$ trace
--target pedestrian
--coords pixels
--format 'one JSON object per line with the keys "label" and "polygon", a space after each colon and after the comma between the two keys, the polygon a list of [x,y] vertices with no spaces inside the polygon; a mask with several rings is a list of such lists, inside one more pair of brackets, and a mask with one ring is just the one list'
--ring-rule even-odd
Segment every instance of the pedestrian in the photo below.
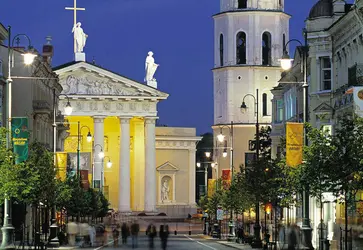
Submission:
{"label": "pedestrian", "polygon": [[140,231],[139,224],[136,222],[138,221],[134,221],[131,226],[131,230],[132,244],[132,248],[137,248],[138,244],[137,244],[139,229]]}
{"label": "pedestrian", "polygon": [[161,240],[162,245],[162,249],[165,250],[166,250],[167,246],[167,242],[169,234],[169,232],[168,225],[167,225],[163,224],[165,225],[160,225],[159,235]]}
{"label": "pedestrian", "polygon": [[154,248],[154,238],[156,237],[157,233],[155,225],[152,222],[148,227],[146,233],[149,239],[149,248],[152,249]]}
{"label": "pedestrian", "polygon": [[121,227],[121,231],[122,243],[123,245],[127,244],[127,239],[129,235],[130,234],[128,225],[125,223],[123,223]]}
{"label": "pedestrian", "polygon": [[288,250],[295,250],[297,245],[297,233],[295,229],[297,228],[294,225],[289,228],[288,239]]}
{"label": "pedestrian", "polygon": [[94,224],[91,224],[88,229],[89,231],[88,230],[90,241],[90,245],[91,247],[94,246],[95,243],[96,231]]}
{"label": "pedestrian", "polygon": [[113,242],[114,248],[118,247],[119,231],[119,227],[118,225],[114,227],[112,231],[113,238]]}

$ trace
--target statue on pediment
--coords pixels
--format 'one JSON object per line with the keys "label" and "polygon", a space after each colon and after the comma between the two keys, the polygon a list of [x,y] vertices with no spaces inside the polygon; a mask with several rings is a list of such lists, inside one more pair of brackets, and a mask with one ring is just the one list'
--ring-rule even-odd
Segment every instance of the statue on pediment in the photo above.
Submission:
{"label": "statue on pediment", "polygon": [[145,82],[156,81],[156,80],[154,77],[154,75],[159,65],[155,63],[155,59],[153,57],[153,53],[151,50],[149,53],[148,51],[148,56],[146,57],[145,66],[146,75],[145,78]]}

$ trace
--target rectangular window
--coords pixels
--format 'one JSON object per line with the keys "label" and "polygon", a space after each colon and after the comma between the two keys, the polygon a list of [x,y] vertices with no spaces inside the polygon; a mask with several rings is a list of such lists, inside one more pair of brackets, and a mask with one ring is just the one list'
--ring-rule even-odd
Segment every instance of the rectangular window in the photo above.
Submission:
{"label": "rectangular window", "polygon": [[329,57],[322,57],[321,60],[321,91],[327,90],[331,90],[331,62]]}
{"label": "rectangular window", "polygon": [[284,104],[282,99],[278,100],[277,101],[277,105],[276,120],[277,122],[281,122],[283,121],[283,117],[284,113],[283,106]]}

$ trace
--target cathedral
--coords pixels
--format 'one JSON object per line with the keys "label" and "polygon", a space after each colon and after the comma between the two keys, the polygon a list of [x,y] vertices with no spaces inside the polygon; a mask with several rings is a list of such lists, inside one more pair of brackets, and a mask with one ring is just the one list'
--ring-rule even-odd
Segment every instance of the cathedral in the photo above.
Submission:
{"label": "cathedral", "polygon": [[145,83],[138,82],[90,62],[86,61],[87,39],[87,25],[76,21],[77,11],[81,9],[75,6],[67,9],[74,11],[74,25],[72,30],[74,37],[74,61],[57,66],[53,70],[59,77],[63,90],[60,96],[59,110],[64,110],[65,106],[72,107],[72,112],[65,115],[66,123],[70,128],[66,131],[57,131],[62,140],[58,141],[57,161],[59,170],[64,177],[66,171],[75,173],[79,171],[83,182],[103,192],[110,203],[110,208],[123,213],[145,213],[155,214],[163,212],[170,216],[184,217],[195,212],[196,208],[195,193],[195,162],[196,144],[201,138],[196,135],[196,128],[172,127],[158,127],[156,123],[158,119],[158,102],[167,101],[168,94],[158,89],[157,82],[154,76],[158,67],[151,51],[145,51],[145,72]]}
{"label": "cathedral", "polygon": [[[250,146],[249,140],[253,140],[256,132],[257,113],[260,126],[270,125],[272,109],[271,101],[272,95],[270,91],[281,78],[281,69],[279,60],[283,53],[284,44],[289,40],[289,23],[290,15],[284,12],[284,0],[220,0],[220,12],[214,15],[214,66],[213,70],[214,92],[214,122],[213,129],[215,138],[222,134],[223,140],[215,140],[215,145],[214,159],[218,165],[220,177],[222,169],[238,170],[241,164],[248,166],[249,161],[254,158],[255,152]],[[240,109],[243,102],[247,109]]]}

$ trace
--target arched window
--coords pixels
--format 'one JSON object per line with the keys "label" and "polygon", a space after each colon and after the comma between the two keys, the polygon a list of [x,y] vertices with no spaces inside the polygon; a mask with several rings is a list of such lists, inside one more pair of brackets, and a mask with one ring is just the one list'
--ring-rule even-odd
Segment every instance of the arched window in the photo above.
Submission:
{"label": "arched window", "polygon": [[246,64],[246,35],[244,32],[240,32],[237,34],[236,41],[236,63],[239,64]]}
{"label": "arched window", "polygon": [[287,35],[283,34],[283,45],[282,43],[283,49],[285,47],[286,43],[286,36]]}
{"label": "arched window", "polygon": [[223,38],[223,34],[220,34],[220,39],[219,43],[220,49],[219,47],[220,51],[220,66],[223,66],[224,64],[224,47]]}
{"label": "arched window", "polygon": [[264,32],[262,36],[262,65],[271,65],[271,34],[268,32]]}
{"label": "arched window", "polygon": [[242,9],[247,8],[247,0],[238,0],[238,9]]}
{"label": "arched window", "polygon": [[266,116],[267,116],[267,95],[268,94],[264,93],[262,95],[262,112],[263,114],[261,115]]}

